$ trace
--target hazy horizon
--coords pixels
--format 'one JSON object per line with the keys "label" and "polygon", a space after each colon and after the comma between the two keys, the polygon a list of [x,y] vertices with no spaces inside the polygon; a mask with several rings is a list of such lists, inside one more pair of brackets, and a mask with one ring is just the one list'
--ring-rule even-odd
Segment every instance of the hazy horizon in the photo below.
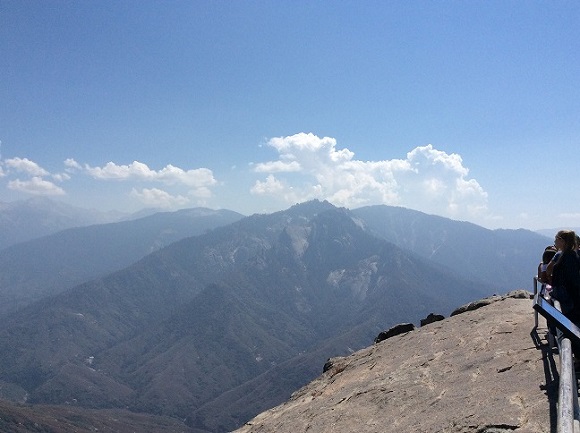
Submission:
{"label": "hazy horizon", "polygon": [[272,212],[315,198],[352,209],[377,204],[400,206],[492,228],[543,228],[577,226],[580,219],[580,190],[566,176],[568,159],[576,157],[580,138],[580,3],[571,2],[506,3],[501,1],[391,2],[178,2],[145,1],[59,2],[2,0],[0,11],[0,48],[3,54],[0,84],[0,201],[8,202],[43,195],[78,207],[133,212],[150,207],[171,210],[201,206],[234,210],[245,215]]}

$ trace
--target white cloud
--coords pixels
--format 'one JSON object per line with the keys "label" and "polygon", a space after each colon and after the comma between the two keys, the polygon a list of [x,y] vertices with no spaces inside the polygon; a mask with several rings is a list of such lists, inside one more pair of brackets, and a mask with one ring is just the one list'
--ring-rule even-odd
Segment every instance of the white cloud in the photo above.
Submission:
{"label": "white cloud", "polygon": [[44,169],[34,162],[26,158],[15,157],[4,161],[4,165],[11,171],[21,172],[33,176],[45,176],[50,173]]}
{"label": "white cloud", "polygon": [[49,195],[53,196],[60,195],[65,195],[64,190],[53,183],[45,180],[38,176],[34,176],[29,180],[24,181],[17,179],[8,182],[8,188],[14,190],[36,195]]}
{"label": "white cloud", "polygon": [[[269,174],[264,181],[258,180],[251,189],[252,194],[275,196],[283,199],[290,204],[314,198],[325,199],[337,205],[351,208],[365,205],[380,204],[397,205],[456,218],[480,216],[487,212],[487,194],[475,179],[468,179],[469,170],[464,166],[460,155],[447,153],[436,149],[431,145],[417,147],[407,154],[405,159],[398,159],[375,161],[363,161],[354,159],[354,153],[347,149],[337,149],[336,140],[328,137],[320,138],[312,134],[301,133],[292,136],[272,138],[267,144],[278,152],[279,159],[255,165],[255,172]],[[292,173],[283,167],[293,167]],[[278,173],[276,178],[272,173]]]}
{"label": "white cloud", "polygon": [[174,196],[163,190],[155,188],[148,189],[144,188],[140,192],[133,188],[131,192],[131,196],[135,197],[147,206],[165,208],[173,208],[183,206],[189,203],[189,199],[180,195]]}
{"label": "white cloud", "polygon": [[456,154],[450,154],[434,149],[430,143],[429,145],[415,148],[407,154],[407,159],[414,168],[420,168],[424,170],[429,168],[440,167],[447,171],[457,173],[465,176],[468,174],[468,170],[463,165],[462,158]]}
{"label": "white cloud", "polygon": [[251,189],[250,192],[253,194],[259,194],[257,195],[266,194],[277,194],[283,192],[285,188],[280,181],[277,180],[273,175],[269,175],[264,182],[258,180]]}
{"label": "white cloud", "polygon": [[168,165],[159,171],[152,170],[146,164],[136,161],[128,165],[118,165],[112,162],[108,162],[104,167],[92,167],[85,165],[84,169],[88,174],[97,179],[106,180],[123,180],[158,181],[169,185],[176,184],[180,184],[195,188],[207,188],[216,184],[217,182],[213,176],[212,171],[206,168],[192,169],[187,171],[172,165]]}
{"label": "white cloud", "polygon": [[321,164],[336,164],[342,162],[351,160],[354,155],[349,149],[336,150],[336,139],[328,137],[320,138],[311,133],[299,133],[292,136],[286,137],[276,137],[271,139],[267,144],[277,150],[280,155],[280,160],[287,163],[294,162],[298,163],[306,170]]}
{"label": "white cloud", "polygon": [[167,191],[148,185],[140,191],[135,187],[131,195],[147,205],[175,208],[186,205],[194,200],[201,205],[205,205],[205,200],[212,197],[212,187],[216,186],[217,182],[211,170],[204,168],[185,170],[170,164],[157,171],[149,168],[146,164],[136,161],[128,165],[121,165],[110,162],[101,167],[92,167],[86,164],[82,165],[72,158],[64,160],[64,171],[60,173],[50,173],[35,162],[25,158],[16,157],[0,162],[0,177],[8,177],[7,187],[13,190],[38,195],[61,195],[65,194],[64,190],[52,182],[60,182],[69,181],[79,173],[85,173],[95,179],[105,181],[109,180],[155,184],[162,184],[171,189]]}
{"label": "white cloud", "polygon": [[118,165],[112,162],[108,162],[104,167],[91,167],[87,164],[84,169],[93,177],[99,179],[110,179],[125,180],[130,178],[141,179],[147,179],[151,180],[155,177],[156,173],[149,169],[148,165],[135,161],[129,165]]}
{"label": "white cloud", "polygon": [[[93,178],[100,180],[135,181],[153,183],[161,183],[166,186],[180,190],[187,189],[187,196],[194,198],[199,205],[205,205],[205,202],[199,200],[212,197],[212,187],[216,186],[217,182],[211,169],[203,168],[185,170],[170,164],[157,171],[149,168],[146,164],[136,161],[128,165],[119,165],[110,161],[102,167],[81,166],[73,160],[67,160],[68,166],[76,169],[80,167]],[[146,204],[164,207],[179,207],[189,203],[190,199],[174,191],[170,193],[164,190],[153,188],[143,188],[140,193],[134,188],[131,195]]]}
{"label": "white cloud", "polygon": [[299,163],[295,161],[288,162],[278,161],[273,161],[269,162],[256,164],[254,171],[259,173],[262,172],[270,173],[279,172],[297,172],[301,170],[301,167]]}
{"label": "white cloud", "polygon": [[82,170],[82,166],[75,160],[71,158],[69,158],[64,161],[64,164],[66,168],[65,170],[70,171]]}
{"label": "white cloud", "polygon": [[65,195],[65,191],[54,183],[43,178],[48,176],[58,182],[70,179],[69,175],[65,173],[59,174],[52,174],[43,168],[37,163],[26,158],[15,157],[0,161],[0,177],[5,177],[9,179],[6,185],[8,189],[29,194],[50,196]]}
{"label": "white cloud", "polygon": [[55,174],[51,175],[54,180],[61,182],[66,181],[71,179],[71,176],[67,173],[57,173],[59,174]]}

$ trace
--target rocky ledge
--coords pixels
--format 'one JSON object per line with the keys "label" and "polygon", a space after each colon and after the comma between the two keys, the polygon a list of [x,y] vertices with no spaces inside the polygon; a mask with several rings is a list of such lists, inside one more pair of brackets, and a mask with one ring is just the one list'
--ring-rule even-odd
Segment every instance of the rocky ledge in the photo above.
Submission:
{"label": "rocky ledge", "polygon": [[458,309],[451,317],[387,339],[344,358],[334,358],[321,376],[293,394],[290,400],[257,416],[235,432],[242,433],[274,432],[279,433],[351,433],[392,432],[451,433],[550,432],[554,428],[557,387],[555,367],[559,363],[550,354],[544,339],[545,328],[538,331],[542,338],[533,330],[534,319],[530,295],[526,292],[493,297]]}

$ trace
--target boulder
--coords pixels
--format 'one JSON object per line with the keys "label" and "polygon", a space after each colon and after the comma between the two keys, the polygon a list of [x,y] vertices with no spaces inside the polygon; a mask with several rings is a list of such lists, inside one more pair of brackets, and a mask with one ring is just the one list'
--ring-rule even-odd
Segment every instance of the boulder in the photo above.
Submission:
{"label": "boulder", "polygon": [[380,332],[373,342],[376,344],[391,337],[412,331],[415,329],[415,325],[411,323],[401,323],[403,324],[398,324],[392,327],[385,331]]}
{"label": "boulder", "polygon": [[420,324],[421,327],[425,326],[432,323],[443,320],[446,318],[442,315],[431,313],[424,319],[421,319]]}

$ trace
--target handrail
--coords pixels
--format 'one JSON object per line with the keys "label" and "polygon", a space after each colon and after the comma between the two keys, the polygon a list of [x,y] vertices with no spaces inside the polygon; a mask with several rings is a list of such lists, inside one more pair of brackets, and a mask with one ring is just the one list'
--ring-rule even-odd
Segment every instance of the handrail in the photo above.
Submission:
{"label": "handrail", "polygon": [[575,409],[578,399],[577,394],[574,390],[575,374],[572,359],[571,341],[564,336],[559,342],[558,346],[560,355],[560,372],[558,398],[558,433],[573,433],[578,430],[575,427]]}
{"label": "handrail", "polygon": [[[560,363],[560,369],[558,394],[557,433],[580,433],[580,410],[578,400],[578,390],[573,358],[572,343],[570,339],[564,335],[561,329],[557,325],[556,333]],[[544,297],[543,290],[538,291],[538,278],[534,276],[534,302],[536,305],[539,301],[539,297]],[[553,305],[561,314],[561,309],[560,304],[557,300],[553,300]],[[536,329],[538,325],[538,309],[534,308],[535,320]],[[547,332],[551,333],[550,328]]]}
{"label": "handrail", "polygon": [[[558,433],[573,433],[579,431],[578,421],[578,395],[573,358],[572,345],[571,340],[563,335],[561,330],[557,328],[557,338],[560,363],[560,371],[558,401]],[[561,307],[558,301],[554,299],[554,305],[557,310],[561,312]]]}
{"label": "handrail", "polygon": [[[535,276],[533,278],[533,293],[534,299],[535,299],[538,293],[538,278],[539,277]],[[538,326],[538,311],[534,309],[534,328],[536,329]]]}

